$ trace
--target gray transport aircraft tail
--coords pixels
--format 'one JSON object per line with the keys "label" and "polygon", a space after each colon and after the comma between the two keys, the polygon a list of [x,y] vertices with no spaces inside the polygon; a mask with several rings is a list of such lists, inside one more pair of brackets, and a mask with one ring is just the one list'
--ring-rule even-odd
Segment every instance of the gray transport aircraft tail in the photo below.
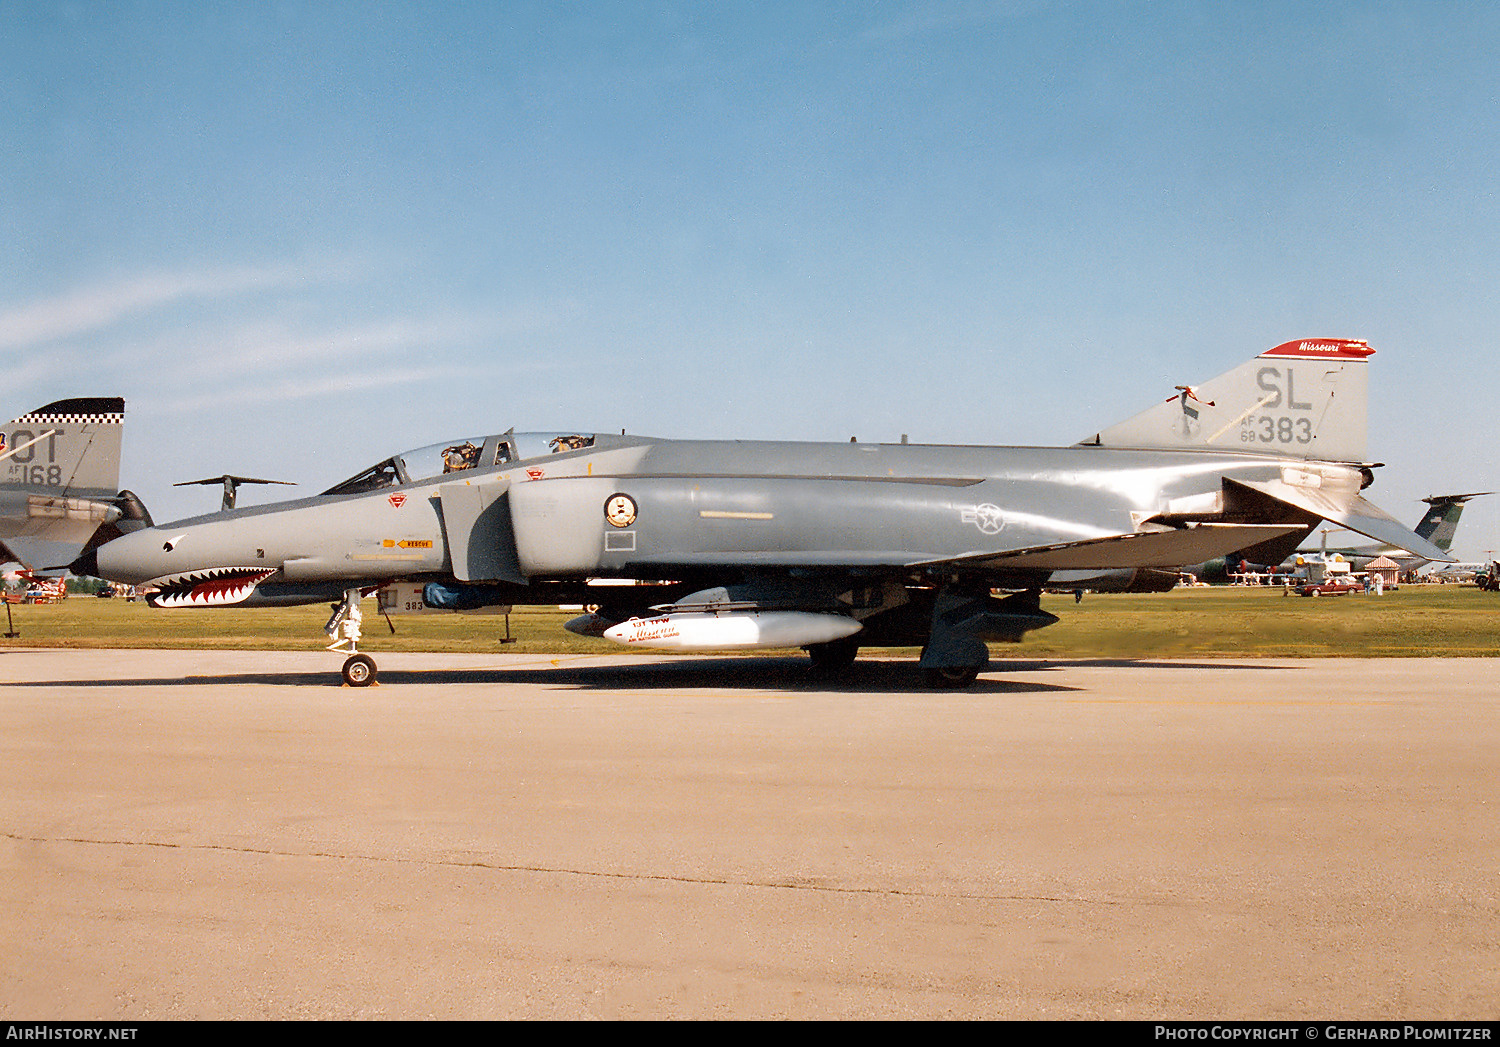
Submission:
{"label": "gray transport aircraft tail", "polygon": [[40,570],[71,561],[102,526],[121,518],[116,504],[125,401],[117,397],[87,397],[59,400],[24,414],[0,427],[0,558]]}
{"label": "gray transport aircraft tail", "polygon": [[1456,531],[1464,507],[1469,500],[1494,492],[1477,492],[1466,494],[1438,495],[1422,499],[1431,507],[1414,529],[1414,532],[1445,551],[1451,550]]}

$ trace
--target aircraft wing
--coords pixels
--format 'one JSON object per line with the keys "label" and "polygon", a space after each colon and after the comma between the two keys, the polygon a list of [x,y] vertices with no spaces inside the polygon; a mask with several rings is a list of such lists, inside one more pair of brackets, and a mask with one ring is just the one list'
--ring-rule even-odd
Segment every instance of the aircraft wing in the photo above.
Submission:
{"label": "aircraft wing", "polygon": [[836,569],[890,569],[937,568],[1052,571],[1059,570],[1106,570],[1140,568],[1175,568],[1218,556],[1305,529],[1300,525],[1252,525],[1204,523],[1173,530],[1128,533],[1074,542],[940,558],[914,551],[809,551],[709,552],[650,557],[635,562],[665,567],[702,568],[710,567]]}
{"label": "aircraft wing", "polygon": [[1203,523],[1165,531],[1136,532],[1074,542],[926,561],[908,566],[929,567],[981,567],[1026,570],[1106,570],[1140,568],[1175,568],[1204,561],[1305,529],[1299,525],[1255,525]]}
{"label": "aircraft wing", "polygon": [[1453,562],[1453,557],[1445,550],[1416,534],[1405,525],[1361,496],[1356,496],[1346,508],[1316,489],[1299,487],[1274,481],[1268,482],[1232,481],[1313,513],[1329,521],[1379,542],[1395,546],[1423,559],[1439,562]]}

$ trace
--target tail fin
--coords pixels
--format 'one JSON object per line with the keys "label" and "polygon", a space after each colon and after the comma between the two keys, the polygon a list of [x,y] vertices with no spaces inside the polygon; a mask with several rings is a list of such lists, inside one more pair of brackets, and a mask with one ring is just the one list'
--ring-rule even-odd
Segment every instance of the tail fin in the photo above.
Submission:
{"label": "tail fin", "polygon": [[1463,509],[1468,500],[1494,492],[1476,492],[1478,493],[1433,496],[1423,499],[1431,507],[1414,529],[1417,534],[1427,539],[1446,552],[1450,550]]}
{"label": "tail fin", "polygon": [[0,487],[56,496],[81,497],[113,497],[118,491],[120,454],[123,429],[124,399],[96,397],[59,400],[21,416],[0,429]]}
{"label": "tail fin", "polygon": [[118,518],[122,513],[112,502],[117,495],[124,408],[123,398],[96,397],[59,400],[28,413],[0,427],[0,556],[33,566],[68,563],[102,524]]}
{"label": "tail fin", "polygon": [[1364,341],[1319,338],[1289,341],[1264,352],[1239,367],[1198,386],[1177,386],[1177,394],[1128,420],[1103,430],[1084,444],[1117,447],[1174,448],[1206,447],[1259,451],[1327,461],[1364,462],[1367,421],[1367,358],[1375,352]]}

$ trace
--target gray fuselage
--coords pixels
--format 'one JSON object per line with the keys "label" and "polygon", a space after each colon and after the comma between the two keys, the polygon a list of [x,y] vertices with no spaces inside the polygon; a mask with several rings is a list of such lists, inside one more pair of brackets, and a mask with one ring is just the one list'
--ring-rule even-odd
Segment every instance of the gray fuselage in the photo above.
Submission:
{"label": "gray fuselage", "polygon": [[[221,512],[135,532],[98,549],[98,574],[136,584],[226,567],[266,570],[260,589],[268,595],[280,584],[376,585],[400,578],[445,577],[460,582],[501,581],[522,585],[538,581],[595,577],[671,579],[699,573],[775,570],[889,572],[981,554],[1075,543],[1191,521],[1247,516],[1225,501],[1226,480],[1273,484],[1316,469],[1319,485],[1357,491],[1362,481],[1357,468],[1237,452],[716,441],[682,441],[598,435],[584,448],[445,473],[405,484],[398,473],[368,489]],[[996,587],[1038,585],[1051,572],[992,564],[982,570]],[[1116,569],[1118,557],[1100,554],[1095,561],[1080,553],[1069,566],[1079,569]],[[617,495],[625,512],[610,519],[606,505]]]}

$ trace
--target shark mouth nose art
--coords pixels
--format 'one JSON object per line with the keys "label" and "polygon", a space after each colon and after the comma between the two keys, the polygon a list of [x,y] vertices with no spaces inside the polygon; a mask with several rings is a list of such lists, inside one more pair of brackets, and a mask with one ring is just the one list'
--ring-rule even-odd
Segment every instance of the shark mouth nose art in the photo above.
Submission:
{"label": "shark mouth nose art", "polygon": [[207,569],[180,575],[168,576],[149,583],[156,590],[146,596],[149,606],[167,608],[225,606],[240,603],[247,599],[259,583],[277,572],[274,568],[224,567]]}

